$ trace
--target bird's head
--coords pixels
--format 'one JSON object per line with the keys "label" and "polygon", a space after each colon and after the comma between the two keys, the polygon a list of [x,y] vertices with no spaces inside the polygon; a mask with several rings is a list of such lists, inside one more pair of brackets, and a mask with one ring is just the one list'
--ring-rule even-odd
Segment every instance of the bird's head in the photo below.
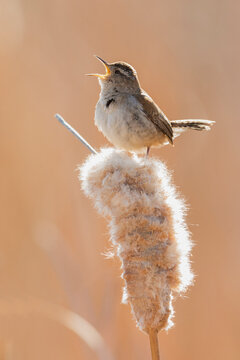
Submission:
{"label": "bird's head", "polygon": [[127,92],[132,93],[137,93],[140,91],[140,87],[135,69],[130,65],[124,62],[120,62],[108,63],[104,60],[97,56],[95,57],[102,62],[106,70],[106,74],[88,74],[86,75],[94,76],[98,77],[102,90],[109,91],[114,90],[114,92],[125,93]]}

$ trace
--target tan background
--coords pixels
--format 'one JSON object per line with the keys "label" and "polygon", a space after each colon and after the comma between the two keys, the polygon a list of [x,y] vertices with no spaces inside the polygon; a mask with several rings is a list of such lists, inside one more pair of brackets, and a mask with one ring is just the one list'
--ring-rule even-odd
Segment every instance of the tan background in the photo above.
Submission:
{"label": "tan background", "polygon": [[103,1],[51,0],[0,0],[0,140],[1,174],[0,197],[1,201],[0,298],[0,360],[95,359],[101,358],[69,329],[45,314],[48,305],[62,305],[85,318],[100,332],[112,354],[111,359],[150,359],[148,337],[136,329],[128,306],[120,304],[122,283],[119,260],[106,260],[101,254],[109,248],[106,222],[96,212],[80,190],[76,168],[88,155],[88,151],[53,118],[54,113],[59,112],[97,148],[108,143],[93,125],[94,108],[100,90],[96,79],[84,77],[84,73],[99,72],[104,69],[92,55],[98,55],[109,61],[123,60],[129,62],[137,69],[142,86],[155,100],[170,119],[193,117],[216,120],[217,124],[210,133],[187,133],[177,140],[174,149],[169,146],[151,153],[166,161],[169,168],[174,170],[174,180],[190,205],[188,221],[196,245],[193,252],[193,266],[197,281],[185,298],[176,300],[176,326],[167,334],[163,332],[159,335],[162,359],[184,360],[188,359],[235,360],[240,359],[239,342],[239,302],[240,298],[239,265],[240,240],[239,235],[239,123],[240,59],[239,36],[239,2],[224,0]]}

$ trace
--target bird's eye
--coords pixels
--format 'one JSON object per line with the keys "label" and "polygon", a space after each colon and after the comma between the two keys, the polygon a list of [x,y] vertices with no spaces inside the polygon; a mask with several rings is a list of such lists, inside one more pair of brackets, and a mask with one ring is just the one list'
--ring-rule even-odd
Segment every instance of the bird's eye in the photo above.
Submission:
{"label": "bird's eye", "polygon": [[122,73],[118,70],[115,70],[115,74],[120,74]]}

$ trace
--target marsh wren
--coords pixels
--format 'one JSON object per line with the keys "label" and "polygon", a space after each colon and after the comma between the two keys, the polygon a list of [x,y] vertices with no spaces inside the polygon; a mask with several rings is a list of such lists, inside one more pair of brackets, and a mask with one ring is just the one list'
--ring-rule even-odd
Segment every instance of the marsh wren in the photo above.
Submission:
{"label": "marsh wren", "polygon": [[114,146],[124,149],[128,151],[141,152],[146,148],[148,154],[151,147],[158,147],[169,143],[173,145],[173,139],[186,129],[203,130],[209,130],[215,121],[203,120],[174,120],[170,121],[146,92],[141,87],[135,69],[130,65],[124,62],[119,62],[109,63],[97,56],[95,57],[103,63],[106,70],[106,74],[87,74],[98,77],[101,88],[100,96],[95,111],[95,123],[98,128]]}

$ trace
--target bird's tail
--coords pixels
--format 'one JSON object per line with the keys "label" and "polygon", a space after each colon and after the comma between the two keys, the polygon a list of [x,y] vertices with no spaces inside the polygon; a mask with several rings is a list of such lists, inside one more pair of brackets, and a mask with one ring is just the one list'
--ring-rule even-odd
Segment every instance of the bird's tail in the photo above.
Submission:
{"label": "bird's tail", "polygon": [[176,132],[181,131],[179,132],[189,129],[187,128],[200,131],[203,130],[210,130],[212,125],[216,122],[215,121],[196,119],[187,119],[185,120],[175,120],[171,121],[171,125],[174,131],[176,130]]}

